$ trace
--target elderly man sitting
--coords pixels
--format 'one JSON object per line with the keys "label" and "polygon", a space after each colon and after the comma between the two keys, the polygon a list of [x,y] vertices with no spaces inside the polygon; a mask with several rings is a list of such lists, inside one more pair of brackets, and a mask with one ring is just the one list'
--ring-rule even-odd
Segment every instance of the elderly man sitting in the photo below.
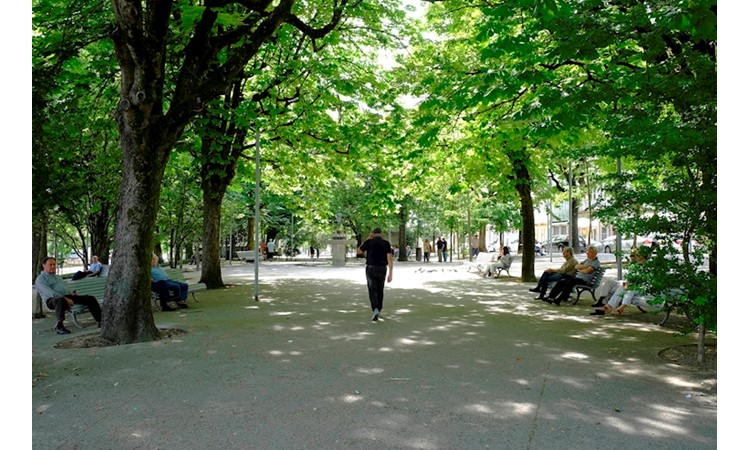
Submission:
{"label": "elderly man sitting", "polygon": [[567,300],[576,285],[584,285],[590,283],[596,272],[600,267],[600,262],[597,256],[598,252],[596,246],[587,246],[587,259],[575,266],[576,271],[576,276],[573,278],[562,280],[556,284],[550,293],[550,297],[542,299],[546,302],[559,306],[562,300]]}
{"label": "elderly man sitting", "polygon": [[174,291],[177,298],[176,302],[179,307],[183,309],[188,308],[186,303],[188,292],[188,284],[172,280],[158,263],[158,256],[154,254],[152,258],[151,276],[152,276],[151,290],[155,292],[159,295],[161,307],[162,311],[176,311],[167,304],[171,300],[172,296],[170,291]]}

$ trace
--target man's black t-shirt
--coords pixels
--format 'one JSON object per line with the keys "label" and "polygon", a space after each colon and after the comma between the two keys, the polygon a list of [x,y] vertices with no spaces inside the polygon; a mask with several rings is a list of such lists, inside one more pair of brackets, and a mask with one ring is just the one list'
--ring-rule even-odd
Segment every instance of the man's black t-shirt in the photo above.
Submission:
{"label": "man's black t-shirt", "polygon": [[368,266],[387,266],[388,264],[387,254],[393,253],[391,245],[389,242],[381,237],[375,237],[365,241],[359,248],[366,253],[366,261]]}

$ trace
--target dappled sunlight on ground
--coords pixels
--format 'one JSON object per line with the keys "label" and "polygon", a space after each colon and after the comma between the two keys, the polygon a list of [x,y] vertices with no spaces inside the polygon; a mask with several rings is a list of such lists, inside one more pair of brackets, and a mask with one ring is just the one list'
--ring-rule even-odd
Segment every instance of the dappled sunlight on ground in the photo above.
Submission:
{"label": "dappled sunlight on ground", "polygon": [[[519,445],[503,445],[495,436],[510,436],[523,448],[626,448],[638,439],[637,448],[671,448],[669,442],[690,436],[692,448],[715,445],[715,438],[689,425],[695,414],[715,415],[715,380],[709,373],[699,378],[659,359],[658,352],[668,346],[691,341],[691,337],[673,337],[674,330],[638,320],[637,312],[623,316],[590,316],[590,298],[556,307],[535,299],[529,284],[515,278],[483,279],[457,264],[421,270],[417,265],[396,265],[393,283],[386,285],[382,321],[372,322],[363,266],[341,268],[298,266],[276,262],[262,265],[258,303],[252,300],[253,275],[234,266],[223,280],[235,286],[204,295],[198,307],[206,311],[237,306],[231,314],[217,315],[211,324],[192,329],[193,338],[207,339],[201,357],[213,357],[211,379],[217,386],[210,399],[218,404],[236,402],[242,427],[264,419],[273,424],[288,418],[274,416],[255,403],[255,398],[265,399],[272,410],[283,401],[291,421],[309,423],[314,432],[335,419],[339,434],[332,448],[413,448],[418,449],[471,448],[461,444],[461,433],[492,436],[472,448],[515,448]],[[211,345],[212,335],[231,328],[234,348],[217,348]],[[616,439],[618,445],[573,439],[585,429],[594,438]],[[240,359],[248,368],[240,374],[225,375]],[[240,394],[231,390],[236,385],[247,386]]]}

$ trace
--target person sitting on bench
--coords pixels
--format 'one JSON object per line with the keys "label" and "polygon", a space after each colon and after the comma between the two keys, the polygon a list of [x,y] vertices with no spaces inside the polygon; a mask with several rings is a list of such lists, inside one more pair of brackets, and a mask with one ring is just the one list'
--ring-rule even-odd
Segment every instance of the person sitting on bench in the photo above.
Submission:
{"label": "person sitting on bench", "polygon": [[600,267],[600,262],[597,257],[598,251],[596,247],[591,245],[587,247],[587,259],[575,266],[577,272],[575,277],[570,279],[562,280],[556,284],[550,293],[549,297],[542,299],[546,302],[559,306],[562,301],[568,299],[572,291],[576,285],[584,285],[589,284],[594,277],[596,272]]}
{"label": "person sitting on bench", "polygon": [[94,255],[91,260],[91,264],[87,271],[79,271],[75,273],[71,280],[77,280],[88,277],[95,277],[99,276],[102,270],[102,264],[98,261],[98,256]]}
{"label": "person sitting on bench", "polygon": [[494,272],[501,269],[505,270],[509,269],[512,263],[513,258],[510,254],[510,250],[508,246],[504,246],[502,250],[503,255],[495,262],[488,264],[484,274],[485,278],[491,277]]}
{"label": "person sitting on bench", "polygon": [[88,295],[78,295],[75,291],[71,292],[67,289],[62,279],[56,275],[56,259],[53,257],[45,257],[42,262],[43,269],[34,282],[37,291],[50,310],[54,310],[56,314],[57,322],[55,329],[58,334],[69,334],[71,331],[64,327],[65,311],[75,304],[80,304],[86,306],[92,315],[96,322],[99,328],[101,325],[101,308],[96,298]]}
{"label": "person sitting on bench", "polygon": [[577,261],[573,256],[573,249],[570,247],[565,247],[562,253],[565,261],[559,269],[549,268],[544,271],[538,282],[537,286],[528,291],[539,293],[539,295],[535,298],[542,301],[546,296],[546,292],[549,285],[554,282],[560,282],[571,278],[576,274],[576,270],[575,266],[579,263]]}
{"label": "person sitting on bench", "polygon": [[[590,315],[603,315],[609,312],[621,316],[628,305],[644,305],[648,306],[648,302],[655,298],[652,296],[641,293],[626,281],[623,285],[619,286],[611,297],[608,303],[594,310]],[[631,264],[642,264],[646,262],[651,255],[651,248],[647,246],[632,248],[630,256]]]}
{"label": "person sitting on bench", "polygon": [[162,311],[176,311],[167,304],[172,298],[171,290],[175,292],[176,302],[179,308],[185,309],[189,307],[186,303],[188,292],[188,284],[172,280],[158,263],[158,257],[155,253],[152,258],[151,277],[152,277],[151,290],[159,295]]}

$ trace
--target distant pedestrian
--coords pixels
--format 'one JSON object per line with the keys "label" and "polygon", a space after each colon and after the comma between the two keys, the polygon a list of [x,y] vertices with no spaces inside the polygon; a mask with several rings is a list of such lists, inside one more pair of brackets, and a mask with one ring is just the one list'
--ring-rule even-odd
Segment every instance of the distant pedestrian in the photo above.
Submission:
{"label": "distant pedestrian", "polygon": [[270,239],[267,244],[267,258],[268,260],[272,260],[273,256],[275,255],[276,247],[276,246],[273,239]]}
{"label": "distant pedestrian", "polygon": [[429,262],[430,253],[432,252],[432,247],[430,242],[429,239],[424,239],[423,244],[423,261],[425,262]]}
{"label": "distant pedestrian", "polygon": [[369,299],[371,304],[372,314],[372,320],[377,322],[383,309],[384,287],[385,282],[391,282],[393,275],[393,251],[390,243],[384,239],[381,228],[377,227],[372,232],[368,238],[357,249],[357,255],[366,253],[366,275]]}
{"label": "distant pedestrian", "polygon": [[447,242],[444,236],[442,236],[439,241],[439,245],[441,245],[439,252],[442,252],[442,258],[443,262],[448,262],[448,249]]}
{"label": "distant pedestrian", "polygon": [[471,250],[471,254],[472,258],[476,258],[478,256],[479,252],[479,235],[475,234],[473,238],[471,238],[470,242]]}

